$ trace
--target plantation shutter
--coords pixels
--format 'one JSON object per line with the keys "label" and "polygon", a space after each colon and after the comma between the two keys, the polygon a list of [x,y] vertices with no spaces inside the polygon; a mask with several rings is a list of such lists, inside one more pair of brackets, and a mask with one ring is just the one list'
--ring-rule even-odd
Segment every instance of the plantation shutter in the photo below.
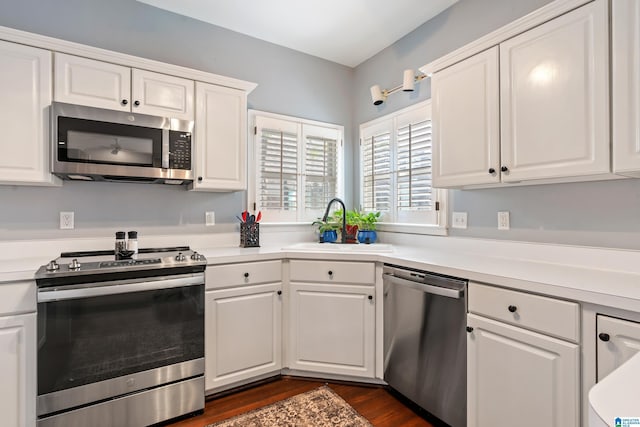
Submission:
{"label": "plantation shutter", "polygon": [[255,115],[255,144],[253,152],[255,160],[255,194],[252,194],[256,203],[255,210],[262,210],[264,222],[285,222],[312,221],[321,216],[328,202],[335,197],[341,197],[342,181],[342,129],[336,126],[307,123],[278,117]]}
{"label": "plantation shutter", "polygon": [[431,182],[432,151],[431,146],[431,120],[425,120],[420,122],[407,124],[397,129],[397,206],[398,210],[428,210],[433,206],[433,196]]}
{"label": "plantation shutter", "polygon": [[430,103],[424,102],[396,113],[391,114],[360,126],[361,142],[361,209],[366,212],[377,211],[383,213],[381,220],[388,223],[437,226],[440,222],[438,191],[432,188],[432,127]]}
{"label": "plantation shutter", "polygon": [[436,208],[436,191],[432,187],[432,132],[431,109],[430,104],[401,114],[396,117],[395,133],[396,141],[396,168],[395,187],[396,221],[404,223],[431,224],[437,224],[438,218]]}
{"label": "plantation shutter", "polygon": [[306,217],[320,216],[330,200],[338,195],[339,184],[338,180],[339,172],[339,144],[340,144],[338,132],[334,129],[308,125],[303,125],[304,145],[304,165],[303,178],[305,189],[305,203]]}
{"label": "plantation shutter", "polygon": [[363,132],[361,144],[362,166],[362,209],[365,211],[372,211],[389,212],[391,209],[392,197],[391,136],[390,123],[385,123],[381,125],[372,127]]}
{"label": "plantation shutter", "polygon": [[258,117],[256,131],[258,136],[256,151],[258,172],[256,185],[257,189],[256,196],[257,209],[264,211],[264,216],[273,220],[296,220],[296,211],[298,207],[299,196],[298,175],[299,171],[298,158],[299,145],[298,140],[298,128],[297,124],[283,120]]}

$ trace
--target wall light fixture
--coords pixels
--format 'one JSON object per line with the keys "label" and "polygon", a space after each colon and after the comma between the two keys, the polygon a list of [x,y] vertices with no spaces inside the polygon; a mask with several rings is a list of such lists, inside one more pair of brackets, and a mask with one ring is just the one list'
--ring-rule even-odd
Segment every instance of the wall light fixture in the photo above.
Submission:
{"label": "wall light fixture", "polygon": [[403,84],[390,89],[386,89],[382,90],[379,85],[374,85],[370,87],[372,101],[374,105],[381,105],[387,98],[390,95],[401,90],[404,92],[413,92],[415,83],[420,81],[429,76],[422,73],[415,75],[413,69],[406,69],[403,74]]}

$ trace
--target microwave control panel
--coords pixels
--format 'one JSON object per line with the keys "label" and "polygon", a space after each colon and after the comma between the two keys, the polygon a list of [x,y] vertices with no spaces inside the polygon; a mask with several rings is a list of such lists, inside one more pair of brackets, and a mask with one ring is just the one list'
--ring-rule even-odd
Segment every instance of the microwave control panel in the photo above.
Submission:
{"label": "microwave control panel", "polygon": [[191,133],[171,130],[169,133],[169,150],[170,154],[169,159],[169,169],[178,169],[191,170]]}

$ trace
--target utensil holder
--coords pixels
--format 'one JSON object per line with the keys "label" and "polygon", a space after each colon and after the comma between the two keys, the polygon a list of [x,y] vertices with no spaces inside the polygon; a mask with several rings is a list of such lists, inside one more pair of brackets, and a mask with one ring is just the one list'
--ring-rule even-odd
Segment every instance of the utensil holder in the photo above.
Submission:
{"label": "utensil holder", "polygon": [[260,247],[259,240],[259,223],[244,223],[240,223],[240,247]]}

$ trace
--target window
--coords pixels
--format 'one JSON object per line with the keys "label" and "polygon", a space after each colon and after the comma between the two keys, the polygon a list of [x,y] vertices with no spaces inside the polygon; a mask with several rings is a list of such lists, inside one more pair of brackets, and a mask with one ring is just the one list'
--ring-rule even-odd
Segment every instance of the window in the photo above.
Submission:
{"label": "window", "polygon": [[266,222],[296,222],[311,221],[322,215],[327,204],[333,197],[342,197],[342,175],[343,127],[335,125],[313,122],[301,119],[267,113],[251,111],[254,125],[253,168],[254,187],[249,196],[250,202],[255,203],[255,210],[261,210]]}
{"label": "window", "polygon": [[427,101],[364,124],[360,126],[361,170],[361,209],[365,211],[379,211],[383,213],[382,220],[387,223],[414,224],[441,226],[440,205],[444,195],[431,187],[432,143],[431,134],[431,103]]}

